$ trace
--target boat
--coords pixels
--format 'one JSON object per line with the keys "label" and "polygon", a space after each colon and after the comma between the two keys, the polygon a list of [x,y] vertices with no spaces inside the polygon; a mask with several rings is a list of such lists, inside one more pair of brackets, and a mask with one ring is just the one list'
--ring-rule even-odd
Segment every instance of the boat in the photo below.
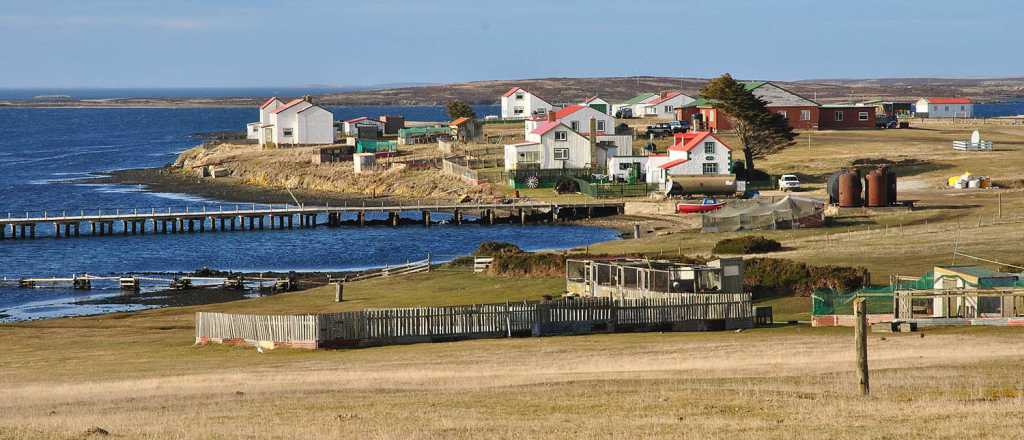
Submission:
{"label": "boat", "polygon": [[676,207],[679,214],[698,213],[710,212],[721,208],[726,202],[720,202],[713,198],[705,198],[699,203],[678,203]]}

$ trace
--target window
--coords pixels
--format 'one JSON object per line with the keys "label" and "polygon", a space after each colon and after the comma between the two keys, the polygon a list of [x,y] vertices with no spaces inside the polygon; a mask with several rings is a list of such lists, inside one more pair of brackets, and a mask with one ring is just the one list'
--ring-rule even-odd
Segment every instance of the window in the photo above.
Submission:
{"label": "window", "polygon": [[547,109],[542,107],[540,107],[535,110],[534,111],[535,114],[542,115],[546,115],[547,113]]}
{"label": "window", "polygon": [[516,106],[518,107],[514,107],[513,112],[516,115],[522,115],[524,112],[524,108],[520,106]]}
{"label": "window", "polygon": [[811,120],[811,111],[809,110],[801,110],[800,116],[800,120],[804,121],[808,121]]}
{"label": "window", "polygon": [[716,163],[704,163],[703,166],[703,174],[707,175],[712,174],[718,174],[718,164]]}
{"label": "window", "polygon": [[944,111],[948,112],[949,110],[949,106],[947,105],[945,106],[944,107]]}
{"label": "window", "polygon": [[515,99],[517,100],[521,100],[524,99],[524,94],[522,93],[518,93],[515,95]]}
{"label": "window", "polygon": [[619,164],[619,170],[622,171],[626,171],[631,169],[634,162],[623,162]]}
{"label": "window", "polygon": [[570,128],[573,130],[578,132],[579,130],[579,121],[572,121],[570,124]]}
{"label": "window", "polygon": [[569,148],[554,148],[553,151],[553,158],[556,160],[569,160]]}
{"label": "window", "polygon": [[283,129],[283,136],[288,137],[294,136],[293,135],[293,129],[291,128],[287,128]]}
{"label": "window", "polygon": [[960,108],[961,111],[965,111],[965,106],[961,105]]}
{"label": "window", "polygon": [[597,130],[602,132],[605,131],[605,126],[606,128],[605,121],[603,120],[598,120],[596,123]]}
{"label": "window", "polygon": [[868,121],[869,119],[869,113],[867,112],[859,112],[858,115],[858,120],[861,121]]}
{"label": "window", "polygon": [[664,106],[664,112],[667,113],[672,113],[673,111],[673,106],[669,105],[665,105],[667,106]]}
{"label": "window", "polygon": [[715,152],[715,142],[711,141],[704,143],[704,150],[705,154],[714,154]]}
{"label": "window", "polygon": [[787,111],[783,110],[778,111],[776,112],[781,115],[783,118],[788,119],[788,115]]}
{"label": "window", "polygon": [[540,163],[540,156],[539,152],[535,151],[530,151],[528,152],[522,152],[518,154],[519,158],[518,163]]}
{"label": "window", "polygon": [[835,111],[834,114],[834,120],[838,122],[840,122],[844,120],[844,112],[842,111]]}
{"label": "window", "polygon": [[565,131],[556,131],[554,137],[556,141],[566,141],[567,139],[567,132]]}

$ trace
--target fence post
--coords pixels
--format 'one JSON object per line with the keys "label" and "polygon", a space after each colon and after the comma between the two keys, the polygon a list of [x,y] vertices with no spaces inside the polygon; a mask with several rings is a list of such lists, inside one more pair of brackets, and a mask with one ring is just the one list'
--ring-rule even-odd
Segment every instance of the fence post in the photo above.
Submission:
{"label": "fence post", "polygon": [[856,321],[855,326],[855,341],[857,374],[860,394],[867,397],[870,393],[868,360],[867,357],[867,311],[865,298],[861,297],[855,299],[853,303]]}
{"label": "fence post", "polygon": [[339,281],[335,283],[335,302],[339,303],[343,301],[343,297],[344,283],[340,281]]}

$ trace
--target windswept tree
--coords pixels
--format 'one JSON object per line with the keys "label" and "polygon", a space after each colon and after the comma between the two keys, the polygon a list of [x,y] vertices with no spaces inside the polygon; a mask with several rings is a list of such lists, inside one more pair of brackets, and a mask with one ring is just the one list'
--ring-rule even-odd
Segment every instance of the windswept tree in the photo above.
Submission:
{"label": "windswept tree", "polygon": [[742,145],[746,170],[751,171],[755,170],[754,161],[780,151],[793,144],[797,135],[789,125],[785,117],[767,109],[767,102],[757,97],[741,83],[735,80],[727,73],[720,77],[709,81],[701,91],[702,96],[715,102],[715,107],[727,115],[736,134]]}
{"label": "windswept tree", "polygon": [[467,117],[473,119],[477,118],[473,108],[463,101],[455,100],[447,103],[446,107],[449,117],[453,120],[463,117]]}

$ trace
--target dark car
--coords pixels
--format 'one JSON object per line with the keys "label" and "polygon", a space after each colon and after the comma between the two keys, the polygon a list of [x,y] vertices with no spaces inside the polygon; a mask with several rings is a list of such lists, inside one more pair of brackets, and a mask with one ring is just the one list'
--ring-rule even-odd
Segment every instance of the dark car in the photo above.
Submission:
{"label": "dark car", "polygon": [[893,116],[883,115],[876,118],[876,128],[899,128],[899,123],[898,118]]}
{"label": "dark car", "polygon": [[628,107],[626,107],[619,109],[615,114],[615,118],[622,119],[626,119],[633,118],[633,116],[632,109]]}
{"label": "dark car", "polygon": [[683,133],[689,130],[690,125],[688,121],[683,121],[675,120],[668,123],[672,128],[673,133]]}
{"label": "dark car", "polygon": [[650,136],[652,135],[656,137],[670,136],[674,133],[673,128],[669,123],[656,123],[658,124],[648,125],[646,129],[645,135]]}

